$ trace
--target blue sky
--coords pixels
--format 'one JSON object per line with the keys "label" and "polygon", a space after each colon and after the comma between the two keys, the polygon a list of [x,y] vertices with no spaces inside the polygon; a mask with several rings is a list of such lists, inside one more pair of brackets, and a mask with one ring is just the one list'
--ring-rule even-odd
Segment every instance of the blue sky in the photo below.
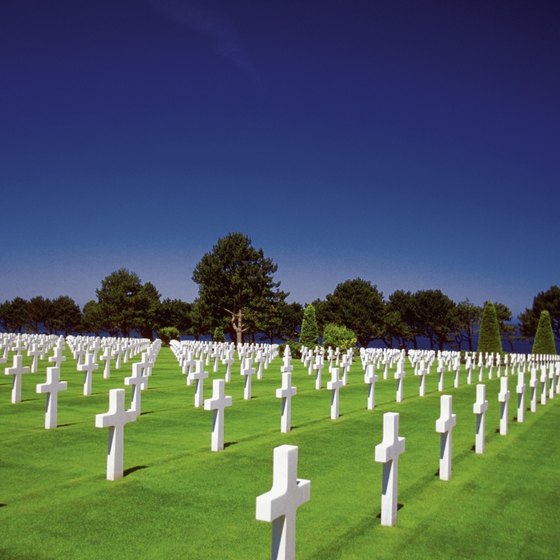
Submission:
{"label": "blue sky", "polygon": [[560,162],[560,4],[551,2],[350,1],[346,2],[129,0],[68,1],[9,0],[0,7],[1,122],[0,173],[3,242],[0,254],[0,298],[70,295],[81,305],[93,297],[104,276],[123,266],[156,285],[163,296],[193,301],[198,291],[191,278],[193,268],[219,237],[241,230],[279,266],[276,276],[291,301],[308,302],[332,292],[338,283],[357,276],[372,281],[387,297],[395,290],[440,289],[456,301],[468,298],[478,305],[489,299],[507,304],[516,314],[532,304],[533,295],[559,282],[558,217]]}

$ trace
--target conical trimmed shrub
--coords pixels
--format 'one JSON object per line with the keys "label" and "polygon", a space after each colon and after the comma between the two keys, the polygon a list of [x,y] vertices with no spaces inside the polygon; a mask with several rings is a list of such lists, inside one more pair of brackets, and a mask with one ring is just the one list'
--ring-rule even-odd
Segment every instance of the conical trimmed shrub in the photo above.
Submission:
{"label": "conical trimmed shrub", "polygon": [[492,302],[486,302],[483,310],[478,341],[477,352],[497,352],[502,353],[502,343],[499,325],[497,318],[495,306]]}
{"label": "conical trimmed shrub", "polygon": [[547,310],[541,311],[532,349],[532,354],[539,354],[556,355],[557,353],[550,315]]}
{"label": "conical trimmed shrub", "polygon": [[300,333],[300,338],[299,340],[301,344],[309,348],[314,348],[318,343],[318,329],[315,309],[313,305],[309,304],[305,307],[304,311]]}

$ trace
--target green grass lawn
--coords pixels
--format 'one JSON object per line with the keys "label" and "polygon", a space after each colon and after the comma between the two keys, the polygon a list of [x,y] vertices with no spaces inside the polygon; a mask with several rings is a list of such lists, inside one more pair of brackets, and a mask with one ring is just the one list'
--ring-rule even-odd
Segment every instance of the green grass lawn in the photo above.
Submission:
{"label": "green grass lawn", "polygon": [[[187,386],[171,350],[162,348],[142,400],[143,415],[125,428],[125,477],[116,483],[105,480],[107,430],[94,428],[94,417],[108,409],[108,389],[123,386],[123,378],[131,374],[131,362],[103,381],[101,368],[94,375],[92,397],[82,397],[82,373],[77,372],[69,353],[60,377],[70,386],[59,398],[59,429],[43,430],[45,397],[35,393],[35,385],[44,381],[45,361],[38,373],[23,376],[23,403],[10,404],[11,378],[0,377],[0,559],[229,559],[269,558],[272,526],[255,520],[255,497],[271,489],[273,447],[284,444],[299,445],[299,477],[311,480],[311,500],[299,509],[297,523],[297,557],[308,559],[454,558],[560,558],[560,437],[560,398],[526,414],[526,423],[513,422],[516,411],[515,379],[510,379],[510,435],[499,436],[499,379],[487,381],[488,416],[486,454],[477,456],[473,450],[475,385],[466,386],[466,373],[461,374],[461,388],[452,389],[453,373],[446,373],[446,394],[453,394],[457,424],[453,434],[453,480],[446,482],[438,480],[439,436],[434,430],[440,407],[435,366],[427,379],[427,396],[418,398],[418,381],[407,367],[404,402],[395,403],[395,380],[378,381],[375,411],[366,410],[367,390],[359,361],[354,363],[340,398],[340,419],[330,420],[330,392],[314,390],[314,378],[294,359],[293,383],[299,391],[292,401],[292,433],[280,434],[280,400],[275,398],[275,389],[281,386],[280,357],[271,364],[261,381],[253,380],[253,399],[243,401],[243,382],[237,362],[225,394],[233,396],[233,406],[225,410],[225,451],[216,454],[210,451],[212,412],[194,408],[194,386]],[[374,462],[374,446],[381,442],[383,412],[400,412],[400,435],[406,437],[406,451],[400,459],[398,526],[380,527],[381,465]],[[211,379],[205,382],[205,399],[211,396]],[[215,374],[209,365],[210,377],[223,376],[224,366]]]}

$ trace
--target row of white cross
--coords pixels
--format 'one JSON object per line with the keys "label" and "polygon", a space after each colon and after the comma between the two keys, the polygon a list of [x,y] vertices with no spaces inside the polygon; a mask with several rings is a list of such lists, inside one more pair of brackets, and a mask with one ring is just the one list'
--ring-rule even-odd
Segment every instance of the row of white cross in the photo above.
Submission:
{"label": "row of white cross", "polygon": [[[256,520],[272,522],[272,551],[271,558],[278,560],[294,559],[296,548],[296,514],[298,507],[310,499],[310,481],[297,478],[298,446],[283,445],[274,449],[273,484],[271,491],[257,497],[256,504]],[[394,526],[397,520],[398,502],[398,467],[399,457],[405,450],[405,438],[399,435],[399,413],[389,412],[383,415],[383,438],[381,443],[375,446],[375,461],[383,464],[381,500],[381,525]],[[440,399],[440,416],[435,423],[435,431],[440,434],[439,478],[444,481],[451,481],[452,463],[452,432],[458,420],[452,410],[452,395],[442,395]],[[486,397],[486,385],[478,384],[476,388],[476,400],[473,406],[473,412],[476,416],[475,453],[482,454],[485,450],[485,429],[488,404]],[[508,435],[508,403],[510,396],[507,377],[501,377],[498,399],[500,406],[500,435]],[[517,422],[524,422],[524,392],[523,375],[521,371],[517,390],[519,397]]]}

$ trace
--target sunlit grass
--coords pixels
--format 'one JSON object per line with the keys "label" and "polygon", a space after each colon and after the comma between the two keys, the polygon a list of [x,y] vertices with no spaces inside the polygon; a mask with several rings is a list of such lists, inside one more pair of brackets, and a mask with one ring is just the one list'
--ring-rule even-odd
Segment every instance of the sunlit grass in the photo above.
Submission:
{"label": "sunlit grass", "polygon": [[[226,394],[233,396],[233,406],[225,410],[225,450],[219,454],[210,452],[211,413],[194,407],[194,386],[187,386],[173,355],[165,347],[160,353],[142,403],[143,416],[125,428],[125,478],[116,482],[105,481],[107,430],[94,428],[95,414],[107,411],[109,388],[124,386],[123,378],[131,373],[130,363],[104,381],[100,370],[94,376],[92,397],[82,397],[82,378],[69,354],[61,375],[70,388],[59,396],[59,429],[43,430],[45,396],[35,394],[35,385],[44,381],[45,361],[38,373],[23,376],[23,403],[10,405],[10,378],[0,377],[0,559],[199,558],[268,558],[270,546],[271,525],[255,521],[255,499],[271,488],[273,447],[283,444],[299,445],[299,477],[311,479],[311,500],[298,510],[298,558],[550,558],[557,557],[560,489],[559,445],[560,410],[558,398],[526,415],[525,424],[515,423],[515,379],[510,379],[510,435],[497,434],[499,380],[487,381],[488,414],[486,454],[480,456],[473,453],[475,385],[467,386],[464,372],[459,389],[452,389],[453,373],[446,373],[446,394],[453,394],[457,425],[454,431],[453,480],[444,483],[438,479],[439,437],[434,428],[440,411],[435,368],[427,379],[427,397],[418,398],[418,381],[407,368],[404,402],[395,404],[395,380],[379,381],[375,411],[366,410],[367,390],[359,362],[355,362],[340,397],[340,419],[330,421],[330,393],[314,390],[314,378],[294,359],[293,383],[299,390],[292,403],[292,433],[280,434],[280,400],[275,398],[275,389],[280,386],[280,358],[272,363],[261,381],[253,380],[253,399],[243,401],[243,381],[236,363]],[[386,411],[400,412],[401,433],[406,439],[406,452],[401,456],[398,525],[393,528],[379,526],[381,466],[373,461],[375,445],[381,441],[382,417]],[[215,374],[209,364],[210,377],[223,377],[224,366]],[[205,398],[211,396],[211,380],[205,381]]]}

